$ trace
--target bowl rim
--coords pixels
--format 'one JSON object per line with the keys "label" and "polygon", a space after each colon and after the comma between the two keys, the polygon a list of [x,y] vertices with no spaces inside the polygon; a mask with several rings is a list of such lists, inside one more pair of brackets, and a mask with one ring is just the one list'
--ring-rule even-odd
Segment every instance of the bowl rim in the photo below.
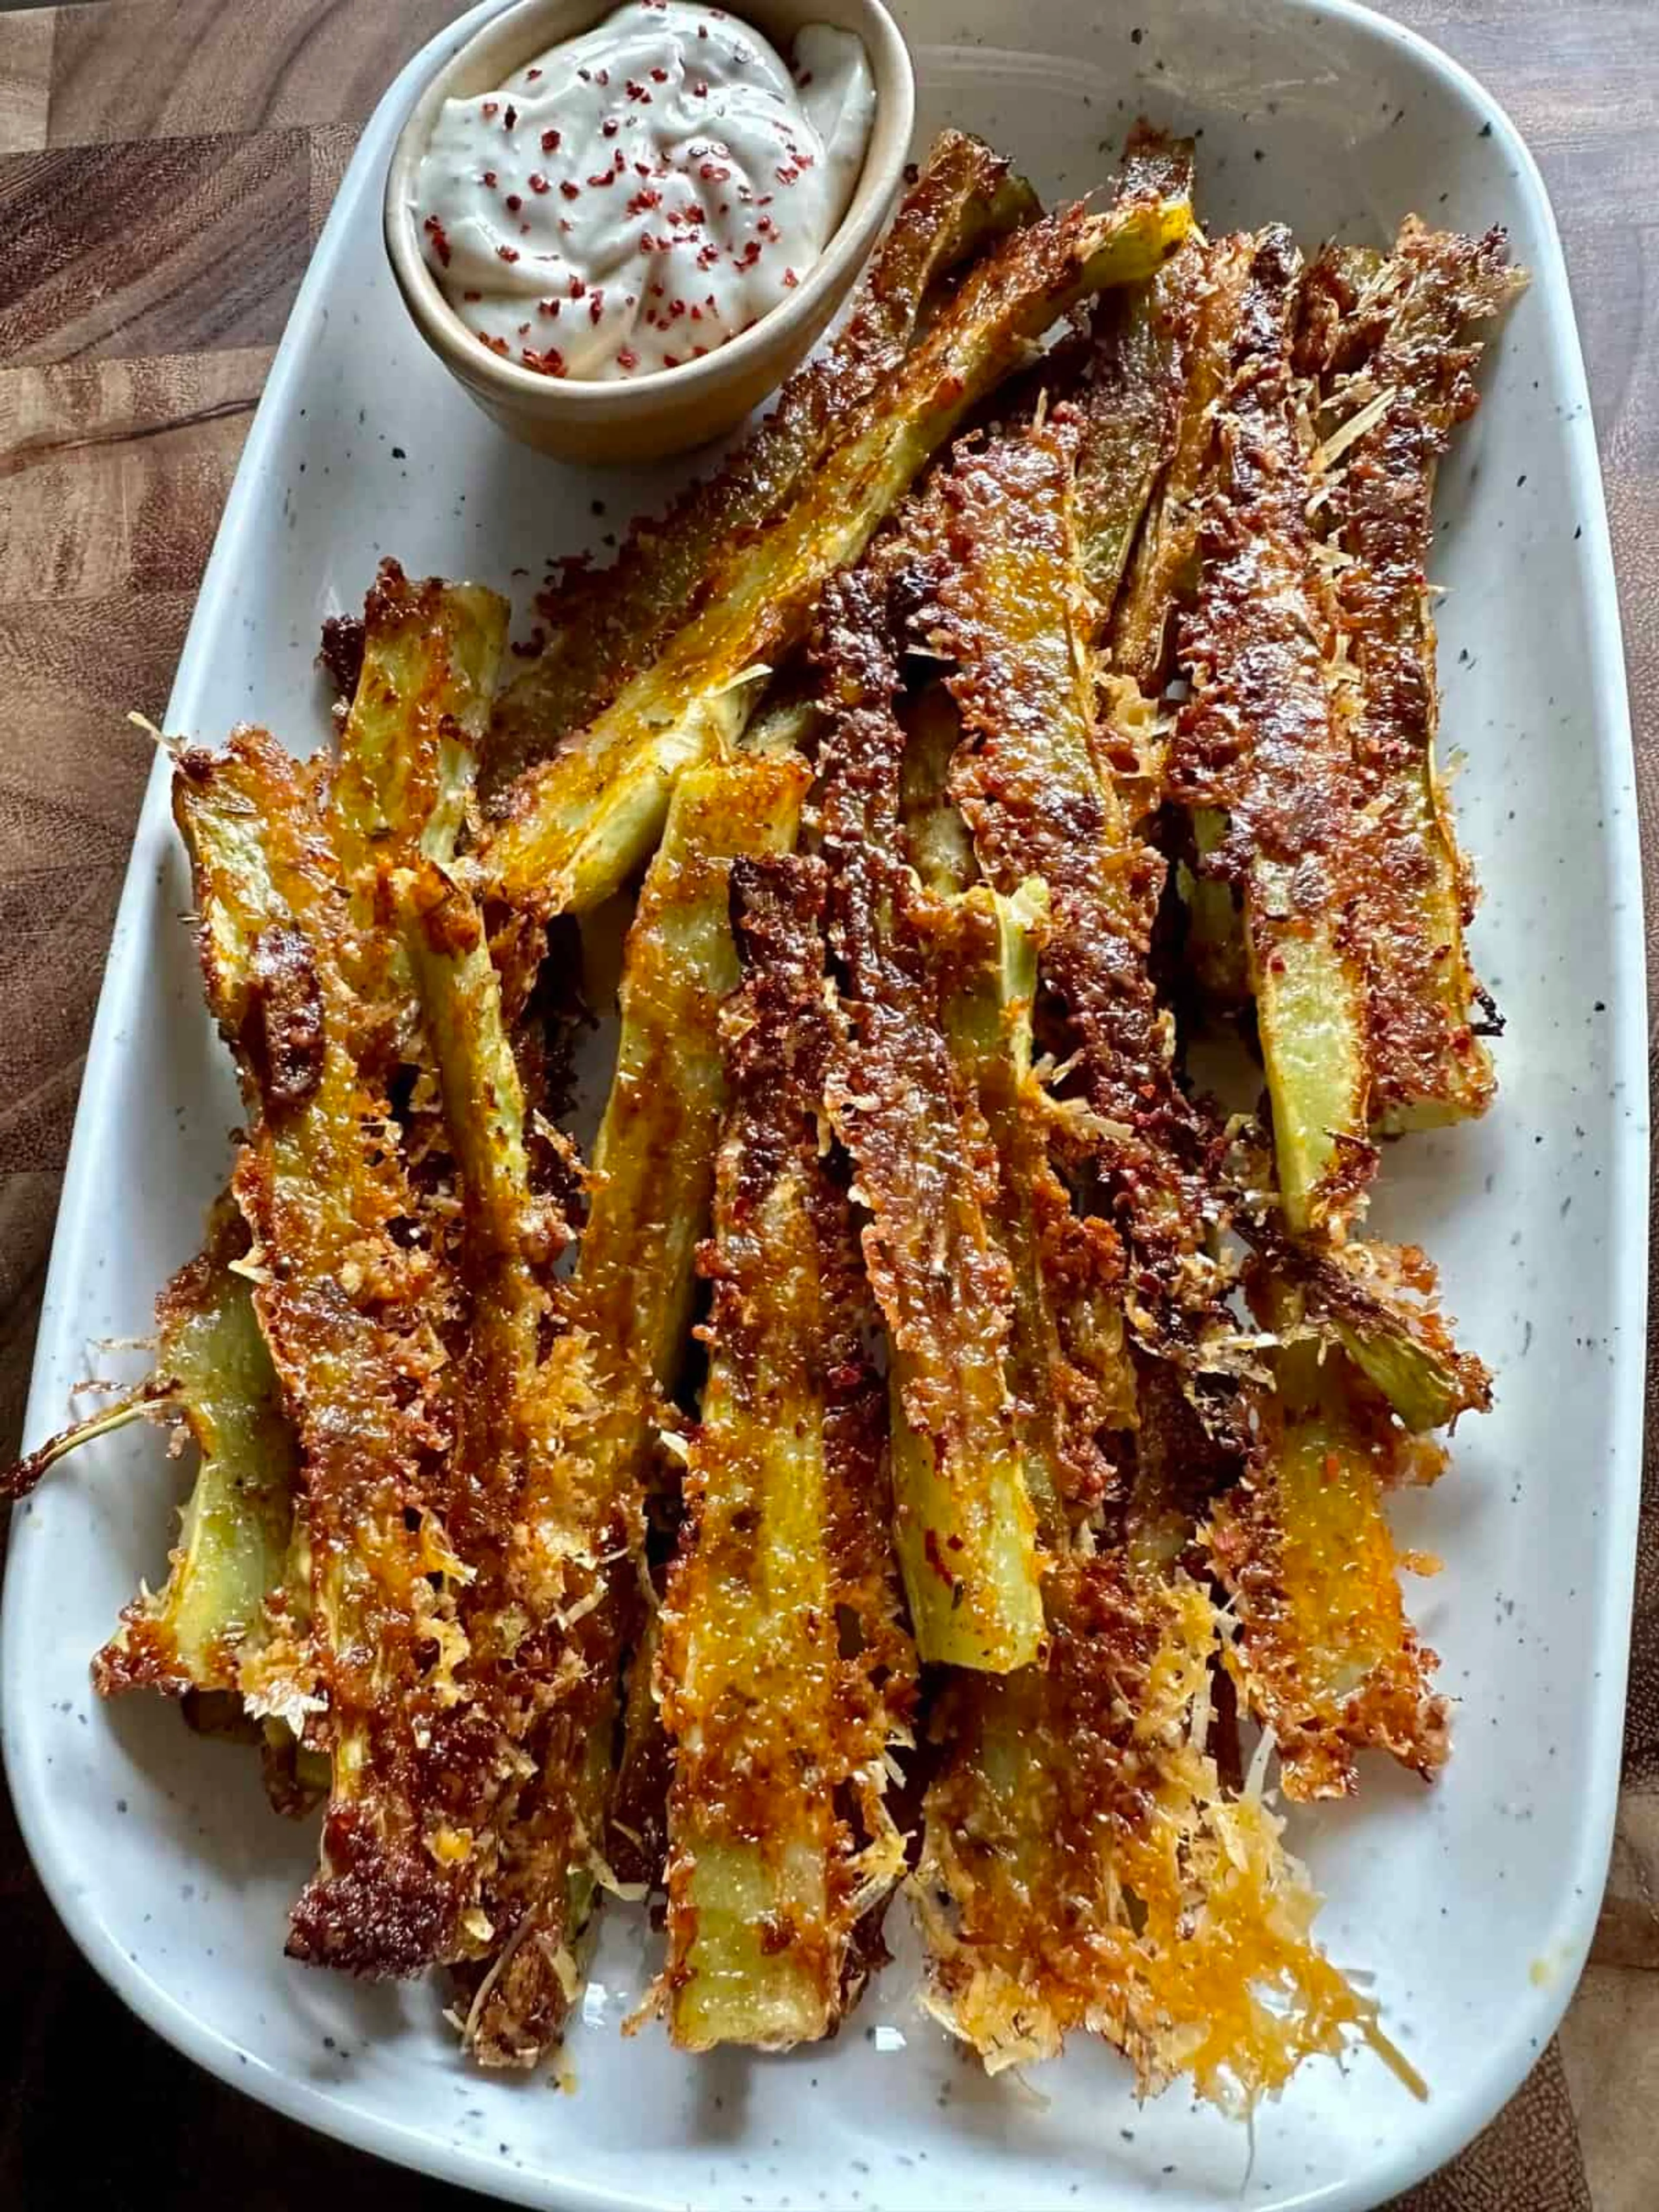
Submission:
{"label": "bowl rim", "polygon": [[[736,380],[818,327],[857,277],[892,204],[908,159],[915,112],[915,70],[904,34],[884,0],[839,0],[840,8],[856,15],[875,82],[875,111],[866,155],[848,204],[822,252],[787,300],[766,311],[750,328],[698,360],[624,379],[554,378],[501,356],[482,344],[445,295],[422,250],[415,220],[414,186],[439,111],[483,48],[505,77],[550,43],[581,35],[614,13],[623,0],[514,0],[482,22],[421,78],[396,131],[381,204],[385,246],[401,297],[425,340],[465,384],[492,383],[503,399],[543,410],[612,416],[672,399],[677,407]],[[574,9],[587,18],[546,35],[539,27],[549,15]],[[742,0],[735,13],[753,21]]]}

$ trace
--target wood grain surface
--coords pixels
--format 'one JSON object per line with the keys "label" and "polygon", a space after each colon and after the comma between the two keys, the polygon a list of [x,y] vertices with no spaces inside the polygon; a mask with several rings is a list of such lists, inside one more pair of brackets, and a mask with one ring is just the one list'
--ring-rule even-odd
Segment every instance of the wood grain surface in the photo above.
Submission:
{"label": "wood grain surface", "polygon": [[[0,13],[0,683],[6,741],[0,753],[0,1449],[11,1452],[21,1421],[40,1295],[86,1042],[149,757],[122,720],[135,700],[160,713],[247,423],[307,258],[362,124],[401,61],[458,9],[456,0],[98,0],[98,4]],[[1394,0],[1386,10],[1432,36],[1478,74],[1514,115],[1543,166],[1565,240],[1588,361],[1622,589],[1650,912],[1659,907],[1659,6],[1655,0]],[[325,2198],[362,2212],[454,2212],[480,2199],[378,2165],[307,2133],[208,2080],[127,2015],[79,1958],[45,1902],[0,1799],[3,1954],[12,1970],[0,2034],[0,2209],[84,2204],[186,2212],[283,2212]],[[1593,1959],[1561,2032],[1508,2111],[1454,2164],[1401,2203],[1413,2212],[1652,2212],[1659,2202],[1659,1413],[1650,1382],[1647,1487],[1620,1833]]]}

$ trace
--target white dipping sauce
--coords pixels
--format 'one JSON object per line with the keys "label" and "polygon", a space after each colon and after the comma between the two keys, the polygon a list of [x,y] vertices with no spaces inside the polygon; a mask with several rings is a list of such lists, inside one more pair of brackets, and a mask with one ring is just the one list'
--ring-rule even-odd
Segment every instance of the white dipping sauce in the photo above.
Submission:
{"label": "white dipping sauce", "polygon": [[483,343],[504,357],[553,375],[611,380],[672,368],[719,348],[784,301],[823,251],[849,204],[864,159],[874,110],[874,85],[863,44],[853,33],[815,24],[797,35],[793,74],[763,37],[725,11],[672,0],[631,0],[592,31],[544,52],[495,92],[446,102],[421,167],[416,209],[428,261],[451,304]]}

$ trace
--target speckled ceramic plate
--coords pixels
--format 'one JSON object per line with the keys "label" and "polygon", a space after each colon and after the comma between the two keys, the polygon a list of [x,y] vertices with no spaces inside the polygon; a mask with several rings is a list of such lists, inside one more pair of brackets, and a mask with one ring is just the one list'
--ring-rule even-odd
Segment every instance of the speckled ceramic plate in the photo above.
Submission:
{"label": "speckled ceramic plate", "polygon": [[[1461,817],[1488,886],[1474,949],[1508,1015],[1498,1107],[1484,1124],[1390,1150],[1376,1225],[1431,1243],[1467,1337],[1498,1370],[1498,1410],[1463,1430],[1450,1479],[1407,1505],[1407,1536],[1448,1563],[1413,1600],[1458,1705],[1455,1759],[1434,1791],[1374,1766],[1360,1802],[1294,1818],[1291,1834],[1329,1896],[1322,1932],[1338,1960],[1376,1985],[1390,2029],[1432,2086],[1419,2106],[1372,2060],[1310,2068],[1248,2136],[1174,2094],[1142,2111],[1110,2054],[1079,2048],[1030,2090],[981,2079],[918,2014],[906,1951],[836,2043],[782,2059],[683,2059],[653,2031],[624,2045],[616,2028],[650,1966],[643,1921],[612,1911],[570,2050],[576,2093],[465,2071],[430,1988],[362,1989],[283,1961],[283,1915],[311,1858],[312,1837],[269,1814],[250,1759],[190,1737],[157,1700],[94,1703],[86,1665],[126,1596],[164,1558],[178,1486],[153,1437],[122,1437],[81,1454],[17,1517],[6,1595],[3,1667],[9,1771],[29,1844],[59,1911],[96,1966],[146,2020],[200,2063],[287,2112],[370,2149],[518,2203],[578,2208],[1006,2208],[1375,2205],[1450,2154],[1496,2111],[1547,2039],[1581,1966],[1601,1887],[1614,1802],[1638,1491],[1646,1200],[1644,980],[1632,757],[1601,495],[1568,285],[1545,192],[1516,132],[1476,84],[1417,39],[1340,0],[918,1],[902,11],[917,48],[922,135],[951,120],[1004,145],[1050,195],[1095,186],[1136,112],[1200,131],[1202,201],[1214,224],[1288,217],[1311,243],[1328,231],[1381,239],[1406,210],[1468,228],[1504,222],[1535,281],[1492,348],[1481,413],[1457,444],[1440,493],[1446,738],[1467,754]],[[233,490],[167,716],[169,729],[209,741],[254,716],[307,751],[325,731],[313,654],[321,617],[357,602],[379,556],[502,585],[660,498],[660,478],[583,477],[507,444],[468,404],[409,328],[381,258],[377,200],[392,131],[416,83],[471,15],[410,65],[365,134],[297,303]],[[159,775],[144,807],[87,1070],[40,1340],[28,1436],[57,1427],[94,1340],[143,1330],[156,1283],[193,1249],[238,1112],[228,1066],[202,1013],[184,911],[190,894]]]}

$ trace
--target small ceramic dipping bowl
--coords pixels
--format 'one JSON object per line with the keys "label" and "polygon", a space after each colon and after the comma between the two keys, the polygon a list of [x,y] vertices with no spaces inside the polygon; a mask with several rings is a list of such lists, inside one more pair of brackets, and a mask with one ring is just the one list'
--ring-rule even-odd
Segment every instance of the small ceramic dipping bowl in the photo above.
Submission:
{"label": "small ceramic dipping bowl", "polygon": [[382,221],[388,254],[401,294],[421,335],[471,397],[510,435],[540,450],[577,463],[641,462],[681,452],[726,433],[781,384],[810,351],[854,284],[896,194],[908,156],[915,110],[914,72],[903,38],[881,0],[745,0],[731,12],[750,22],[786,55],[804,25],[820,21],[854,32],[864,40],[877,98],[864,167],[844,217],[820,258],[787,300],[723,347],[674,368],[615,381],[551,377],[498,356],[481,343],[446,299],[424,257],[416,209],[420,166],[444,101],[496,88],[543,50],[586,32],[613,12],[617,0],[516,0],[464,43],[422,88],[395,143],[387,178]]}

